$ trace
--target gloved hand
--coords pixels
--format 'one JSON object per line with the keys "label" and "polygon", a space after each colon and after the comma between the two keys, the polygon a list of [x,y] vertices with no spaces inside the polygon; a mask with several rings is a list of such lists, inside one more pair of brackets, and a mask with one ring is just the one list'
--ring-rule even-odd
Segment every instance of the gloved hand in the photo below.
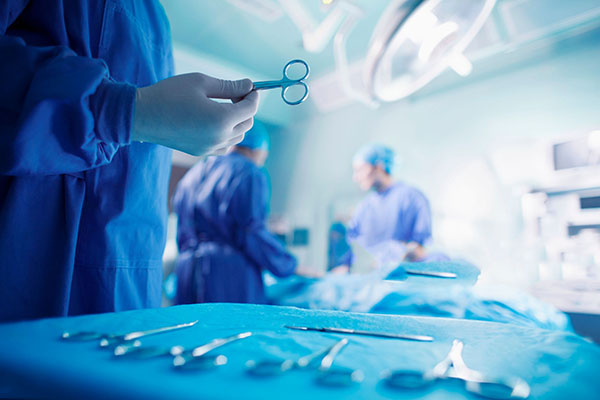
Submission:
{"label": "gloved hand", "polygon": [[302,276],[308,278],[320,278],[324,276],[324,273],[313,268],[308,266],[302,265],[298,265],[295,271],[295,275]]}
{"label": "gloved hand", "polygon": [[[150,142],[172,148],[194,155],[200,155],[222,151],[240,142],[253,124],[253,118],[257,111],[259,100],[258,92],[252,90],[252,82],[248,79],[233,81],[222,80],[199,73],[190,73],[169,78],[147,87],[137,89],[132,141]],[[211,98],[229,99],[234,102],[216,102]]]}
{"label": "gloved hand", "polygon": [[425,248],[418,243],[414,242],[406,243],[406,253],[403,261],[412,262],[417,262],[425,259],[427,254]]}
{"label": "gloved hand", "polygon": [[342,275],[349,274],[350,268],[348,265],[340,265],[333,268],[328,271],[329,274],[340,275]]}

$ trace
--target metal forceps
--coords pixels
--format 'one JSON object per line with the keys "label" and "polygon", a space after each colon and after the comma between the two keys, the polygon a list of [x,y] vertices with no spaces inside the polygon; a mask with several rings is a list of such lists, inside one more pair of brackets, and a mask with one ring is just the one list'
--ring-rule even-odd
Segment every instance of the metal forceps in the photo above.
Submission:
{"label": "metal forceps", "polygon": [[454,340],[453,345],[447,356],[429,371],[399,370],[384,373],[382,379],[388,387],[395,389],[418,389],[427,387],[437,381],[448,378],[458,379],[464,381],[466,390],[483,397],[495,399],[525,399],[529,397],[530,391],[529,385],[521,379],[516,377],[505,379],[492,379],[480,372],[469,368],[465,363],[462,357],[463,343],[458,340]]}
{"label": "metal forceps", "polygon": [[[283,76],[281,80],[269,81],[253,82],[253,90],[264,90],[282,87],[281,96],[284,102],[290,105],[297,105],[303,102],[308,97],[309,89],[304,80],[309,77],[310,70],[308,64],[303,60],[299,59],[295,59],[288,62],[283,69]],[[290,68],[301,68],[302,72],[298,74],[299,77],[290,76],[291,74]],[[294,93],[293,93],[289,90],[292,89]]]}

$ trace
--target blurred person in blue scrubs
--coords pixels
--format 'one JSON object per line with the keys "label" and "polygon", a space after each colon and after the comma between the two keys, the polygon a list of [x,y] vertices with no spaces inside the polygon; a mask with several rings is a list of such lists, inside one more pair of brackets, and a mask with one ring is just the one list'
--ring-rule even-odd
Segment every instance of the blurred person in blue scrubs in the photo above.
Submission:
{"label": "blurred person in blue scrubs", "polygon": [[[252,126],[259,100],[250,80],[224,81],[198,73],[174,76],[169,23],[162,7],[157,0],[105,1],[81,0],[6,0],[0,6],[0,302],[0,321],[116,311],[160,306],[162,277],[161,258],[165,241],[167,210],[167,188],[170,172],[172,148],[195,154],[220,152],[243,139],[243,133]],[[231,99],[223,104],[212,98]]]}
{"label": "blurred person in blue scrubs", "polygon": [[184,177],[179,184],[173,200],[174,209],[178,216],[177,241],[180,253],[176,264],[177,285],[176,304],[214,302],[266,303],[262,273],[265,269],[277,277],[287,277],[297,272],[297,261],[274,235],[267,230],[266,223],[270,199],[270,192],[267,175],[261,168],[265,163],[269,149],[269,135],[264,125],[258,122],[247,133],[243,141],[237,145],[226,156],[210,157],[196,164]]}
{"label": "blurred person in blue scrubs", "polygon": [[[431,213],[428,200],[421,191],[402,182],[395,182],[391,174],[395,156],[393,150],[381,144],[371,144],[360,149],[353,158],[353,179],[363,191],[372,191],[358,206],[348,227],[348,239],[357,243],[370,252],[381,265],[391,262],[410,261],[421,261],[426,259],[425,247],[432,239]],[[339,268],[343,269],[350,266],[340,265]]]}
{"label": "blurred person in blue scrubs", "polygon": [[353,253],[347,239],[347,227],[340,221],[335,221],[330,227],[329,233],[328,256],[328,260],[327,271],[332,273],[341,274],[348,273],[353,261]]}

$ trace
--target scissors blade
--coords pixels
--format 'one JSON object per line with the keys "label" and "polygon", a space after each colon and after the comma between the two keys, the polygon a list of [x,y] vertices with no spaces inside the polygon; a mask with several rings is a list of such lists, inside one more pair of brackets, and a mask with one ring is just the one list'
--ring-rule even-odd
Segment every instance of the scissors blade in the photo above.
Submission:
{"label": "scissors blade", "polygon": [[342,348],[348,344],[348,339],[344,338],[334,344],[323,358],[320,365],[319,369],[322,371],[330,369],[337,354],[342,350]]}
{"label": "scissors blade", "polygon": [[357,330],[342,328],[318,327],[290,326],[284,326],[289,329],[307,331],[315,331],[333,333],[349,334],[375,337],[396,339],[416,341],[429,342],[434,341],[434,337],[423,335],[399,334],[376,332]]}
{"label": "scissors blade", "polygon": [[[191,350],[186,351],[181,348],[177,349],[177,355],[174,356],[173,361],[173,366],[176,368],[184,368],[188,365],[197,364],[201,364],[206,359],[210,360],[211,358],[205,355],[213,350],[238,340],[252,336],[253,332],[245,332],[223,338],[214,339],[206,344],[197,347]],[[225,363],[227,362],[227,358],[223,355],[219,355],[213,358],[217,361],[219,361],[219,356],[223,358]],[[171,354],[174,354],[175,347],[171,349]],[[214,364],[218,366],[223,364]]]}
{"label": "scissors blade", "polygon": [[163,327],[155,329],[143,331],[132,332],[124,335],[123,339],[127,341],[135,339],[142,337],[170,331],[184,328],[191,327],[198,323],[198,320],[190,322],[171,326]]}
{"label": "scissors blade", "polygon": [[208,343],[204,345],[197,347],[192,350],[192,357],[199,357],[217,348],[238,340],[246,338],[251,336],[253,332],[244,332],[224,338],[215,339]]}

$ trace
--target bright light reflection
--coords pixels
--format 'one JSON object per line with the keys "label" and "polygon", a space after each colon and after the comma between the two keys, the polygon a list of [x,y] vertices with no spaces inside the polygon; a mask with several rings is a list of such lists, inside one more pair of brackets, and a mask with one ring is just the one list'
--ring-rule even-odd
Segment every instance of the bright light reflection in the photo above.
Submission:
{"label": "bright light reflection", "polygon": [[419,59],[424,62],[428,62],[435,50],[447,37],[457,32],[459,28],[458,24],[454,22],[450,21],[439,25],[434,28],[427,33],[420,47],[418,55]]}

